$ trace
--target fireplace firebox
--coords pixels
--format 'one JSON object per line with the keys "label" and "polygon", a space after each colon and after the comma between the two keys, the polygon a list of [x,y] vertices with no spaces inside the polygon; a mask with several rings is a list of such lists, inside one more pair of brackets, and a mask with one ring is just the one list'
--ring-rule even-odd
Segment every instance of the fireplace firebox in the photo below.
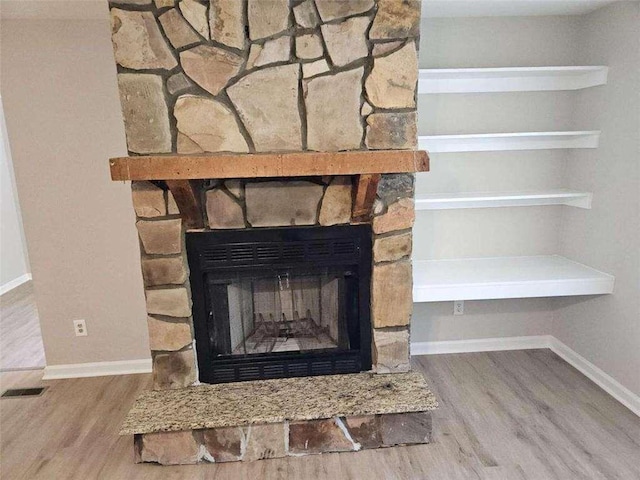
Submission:
{"label": "fireplace firebox", "polygon": [[226,231],[187,232],[186,243],[193,303],[193,319],[200,382],[217,383],[276,378],[350,373],[371,370],[371,336],[370,299],[372,234],[370,225],[267,228]]}

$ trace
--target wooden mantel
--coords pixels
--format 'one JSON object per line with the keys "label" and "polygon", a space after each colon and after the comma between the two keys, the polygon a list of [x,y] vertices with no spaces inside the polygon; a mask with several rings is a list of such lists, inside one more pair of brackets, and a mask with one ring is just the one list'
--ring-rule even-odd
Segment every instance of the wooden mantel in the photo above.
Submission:
{"label": "wooden mantel", "polygon": [[248,154],[173,155],[121,157],[110,159],[111,176],[114,181],[137,180],[184,180],[246,178],[290,177],[333,175],[348,175],[426,172],[429,168],[429,158],[426,151],[399,150],[367,151],[270,153]]}

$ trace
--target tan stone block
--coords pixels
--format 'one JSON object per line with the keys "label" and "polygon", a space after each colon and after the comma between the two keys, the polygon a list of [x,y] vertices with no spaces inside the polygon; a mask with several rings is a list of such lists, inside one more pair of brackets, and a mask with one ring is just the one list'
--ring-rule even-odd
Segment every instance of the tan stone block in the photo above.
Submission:
{"label": "tan stone block", "polygon": [[394,51],[398,49],[403,45],[404,41],[397,41],[393,42],[389,42],[381,43],[374,44],[372,52],[373,56],[376,57],[383,56]]}
{"label": "tan stone block", "polygon": [[225,187],[235,198],[239,199],[243,198],[243,188],[242,181],[237,179],[231,179],[233,180],[228,180],[223,183]]}
{"label": "tan stone block", "polygon": [[373,230],[375,234],[379,234],[411,228],[415,220],[415,212],[414,203],[412,198],[403,198],[389,205],[385,214],[374,217],[372,224]]}
{"label": "tan stone block", "polygon": [[365,101],[362,106],[361,109],[361,114],[362,116],[366,116],[370,115],[374,111],[372,106],[367,102]]}
{"label": "tan stone block", "polygon": [[182,230],[181,219],[170,219],[166,220],[160,220],[152,221],[140,220],[135,223],[138,230],[139,236],[145,252],[148,254],[176,254],[182,252]]}
{"label": "tan stone block", "polygon": [[372,356],[373,370],[377,373],[393,373],[406,372],[410,370],[409,347],[409,333],[407,329],[374,329],[373,334],[373,343]]}
{"label": "tan stone block", "polygon": [[208,190],[205,195],[206,197],[206,208],[209,227],[212,229],[224,229],[245,228],[244,214],[241,206],[222,190],[217,189],[215,190]]}
{"label": "tan stone block", "polygon": [[155,314],[182,318],[191,316],[191,304],[188,293],[186,288],[180,288],[160,289],[146,290],[146,306],[148,314]]}
{"label": "tan stone block", "polygon": [[184,73],[180,72],[173,75],[167,79],[166,85],[168,92],[172,95],[174,95],[190,88],[194,85],[193,84]]}
{"label": "tan stone block", "polygon": [[267,1],[261,0],[249,0],[248,5],[248,11],[249,33],[251,40],[257,40],[275,35],[287,29],[289,25],[289,0],[271,0]]}
{"label": "tan stone block", "polygon": [[303,78],[306,79],[329,71],[330,69],[326,60],[323,59],[309,63],[302,63]]}
{"label": "tan stone block", "polygon": [[179,12],[175,9],[171,9],[160,15],[158,18],[167,37],[175,49],[181,48],[192,44],[200,43],[200,38],[189,24]]}
{"label": "tan stone block", "polygon": [[246,66],[247,69],[250,69],[254,67],[257,60],[261,53],[263,49],[263,45],[254,43],[251,44],[248,58]]}
{"label": "tan stone block", "polygon": [[[211,152],[234,152],[245,153],[249,151],[246,141],[241,133],[234,113],[225,105],[217,100],[193,95],[183,95],[177,99],[174,109],[174,115],[177,121],[178,137],[178,153],[197,153],[202,151]],[[180,134],[187,138],[181,139]]]}
{"label": "tan stone block", "polygon": [[432,431],[432,412],[428,411],[424,412],[418,412],[391,414],[380,415],[380,428],[383,445],[390,446],[408,444],[421,444],[430,443]]}
{"label": "tan stone block", "polygon": [[320,225],[327,226],[339,224],[349,223],[351,219],[352,205],[352,187],[351,178],[347,176],[338,176],[333,179],[326,190],[323,198],[319,216],[319,221]]}
{"label": "tan stone block", "polygon": [[337,24],[326,24],[321,27],[322,35],[325,41],[329,55],[333,64],[339,67],[344,66],[368,55],[368,48],[366,31],[370,24],[370,17],[354,17]]}
{"label": "tan stone block", "polygon": [[376,265],[373,267],[372,282],[372,323],[375,328],[398,326],[404,326],[409,324],[413,309],[412,288],[412,270],[410,261]]}
{"label": "tan stone block", "polygon": [[323,55],[324,51],[321,38],[315,33],[305,34],[297,36],[295,40],[296,52],[296,57],[303,59],[315,59],[320,57]]}
{"label": "tan stone block", "polygon": [[155,353],[153,356],[153,389],[158,390],[175,389],[187,387],[193,384],[196,380],[196,374],[195,357],[193,349],[189,348],[178,352],[171,352]]}
{"label": "tan stone block", "polygon": [[354,15],[366,12],[374,7],[374,0],[351,0],[347,1],[341,0],[315,0],[316,6],[323,21],[326,22],[336,19]]}
{"label": "tan stone block", "polygon": [[204,153],[204,149],[199,146],[199,145],[184,134],[178,131],[177,136],[177,153],[182,154],[187,154]]}
{"label": "tan stone block", "polygon": [[359,149],[362,141],[363,129],[360,112],[362,88],[361,83],[364,71],[363,67],[331,75],[314,78],[305,82],[305,101],[307,113],[308,149],[318,151],[333,151]]}
{"label": "tan stone block", "polygon": [[168,108],[165,102],[162,77],[157,75],[120,73],[117,77],[128,150],[132,152],[143,154],[152,153],[165,153],[170,152],[172,147]]}
{"label": "tan stone block", "polygon": [[112,39],[114,54],[117,63],[124,67],[136,70],[151,69],[164,69],[169,70],[177,66],[177,62],[162,35],[154,17],[151,12],[127,11],[112,7],[110,11],[111,18]]}
{"label": "tan stone block", "polygon": [[414,149],[417,145],[417,114],[414,112],[397,112],[393,113],[375,113],[368,116],[366,121],[367,123],[366,146],[370,149],[387,149],[391,150],[402,149]]}
{"label": "tan stone block", "polygon": [[286,456],[285,443],[285,432],[283,423],[276,424],[254,425],[247,428],[247,443],[243,461],[252,461],[271,458],[278,458]]}
{"label": "tan stone block", "polygon": [[[227,92],[232,102],[236,108],[254,143],[256,150],[260,152],[293,150],[298,151],[302,149],[301,122],[298,106],[298,84],[299,68],[298,64],[292,64],[261,69],[247,75],[228,88]],[[271,5],[270,1],[264,5]]]}
{"label": "tan stone block", "polygon": [[296,454],[312,454],[332,452],[352,451],[356,448],[353,443],[345,435],[334,419],[325,419],[321,420],[313,420],[294,422],[290,422],[289,427],[289,452]]}
{"label": "tan stone block", "polygon": [[135,212],[138,217],[149,218],[167,215],[163,190],[152,183],[147,181],[132,181],[132,198]]}
{"label": "tan stone block", "polygon": [[238,74],[244,61],[242,57],[236,54],[218,47],[206,45],[199,45],[188,50],[180,52],[180,61],[185,73],[195,82],[207,91],[213,95],[217,95],[227,84],[229,80]]}
{"label": "tan stone block", "polygon": [[180,212],[174,197],[172,193],[169,190],[167,193],[167,210],[169,215],[175,215],[180,214]]}
{"label": "tan stone block", "polygon": [[386,56],[375,58],[372,70],[365,82],[365,88],[370,102],[375,106],[381,108],[416,108],[415,93],[418,76],[418,60],[416,47],[414,42],[408,42],[405,46],[393,53]]}
{"label": "tan stone block", "polygon": [[176,257],[143,258],[141,261],[142,271],[146,286],[171,285],[181,285],[186,281],[187,275],[185,260],[180,256]]}
{"label": "tan stone block", "polygon": [[373,209],[373,214],[377,216],[377,215],[381,215],[386,207],[385,203],[381,199],[377,198],[374,200]]}
{"label": "tan stone block", "polygon": [[244,436],[242,428],[236,427],[209,429],[203,431],[204,444],[209,454],[212,456],[216,463],[223,462],[239,461],[242,456],[242,444]]}
{"label": "tan stone block", "polygon": [[406,232],[406,233],[384,237],[377,237],[374,239],[373,254],[374,262],[389,262],[399,260],[403,258],[411,256],[412,250],[412,236],[411,232]]}
{"label": "tan stone block", "polygon": [[113,4],[136,5],[150,5],[152,2],[152,0],[112,0],[109,2]]}
{"label": "tan stone block", "polygon": [[266,41],[263,45],[253,44],[252,43],[251,50],[250,60],[247,65],[247,68],[250,68],[267,65],[272,63],[288,61],[290,59],[291,51],[291,38],[287,36],[283,36],[276,39]]}
{"label": "tan stone block", "polygon": [[361,445],[362,448],[377,448],[381,446],[382,442],[380,435],[379,427],[378,416],[374,415],[361,416],[347,417],[343,420],[353,440]]}
{"label": "tan stone block", "polygon": [[314,6],[313,4],[313,0],[306,0],[301,3],[293,8],[294,16],[297,24],[304,28],[313,28],[317,26],[320,22]]}
{"label": "tan stone block", "polygon": [[191,431],[180,431],[178,432],[170,432],[150,433],[142,435],[140,458],[142,462],[155,462],[164,465],[175,465],[194,464],[198,462],[199,456],[199,446],[195,440]]}
{"label": "tan stone block", "polygon": [[313,225],[317,223],[318,215],[318,206],[323,194],[323,186],[307,181],[271,181],[269,182],[250,182],[245,185],[245,191],[247,215],[247,221],[254,227],[305,225]]}
{"label": "tan stone block", "polygon": [[165,321],[149,316],[147,322],[149,333],[149,339],[150,349],[156,351],[177,351],[192,343],[192,337],[190,324],[184,321],[178,322],[173,322]]}
{"label": "tan stone block", "polygon": [[417,37],[420,32],[421,4],[420,0],[378,0],[378,9],[371,29],[369,35],[370,39],[389,39],[398,38]]}
{"label": "tan stone block", "polygon": [[206,39],[210,39],[209,27],[207,13],[207,7],[195,0],[183,0],[179,3],[179,7],[183,16],[200,35]]}
{"label": "tan stone block", "polygon": [[246,38],[244,24],[243,2],[236,0],[210,0],[209,18],[211,39],[235,48],[243,49],[245,44]]}

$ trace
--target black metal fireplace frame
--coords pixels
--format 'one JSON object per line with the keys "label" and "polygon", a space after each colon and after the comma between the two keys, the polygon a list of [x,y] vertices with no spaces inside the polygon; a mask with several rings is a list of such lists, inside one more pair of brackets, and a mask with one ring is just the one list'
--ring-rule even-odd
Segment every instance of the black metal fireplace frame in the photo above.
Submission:
{"label": "black metal fireplace frame", "polygon": [[[370,293],[372,261],[372,234],[370,224],[326,227],[285,227],[218,231],[186,232],[186,242],[193,302],[193,321],[196,338],[196,347],[200,382],[217,383],[287,377],[353,373],[371,370],[371,340]],[[338,267],[350,272],[357,280],[357,328],[355,345],[347,350],[317,350],[302,352],[283,352],[224,357],[216,356],[208,339],[210,334],[209,314],[207,305],[205,279],[208,274],[220,275],[245,271],[280,271],[284,268],[290,269],[321,268]]]}

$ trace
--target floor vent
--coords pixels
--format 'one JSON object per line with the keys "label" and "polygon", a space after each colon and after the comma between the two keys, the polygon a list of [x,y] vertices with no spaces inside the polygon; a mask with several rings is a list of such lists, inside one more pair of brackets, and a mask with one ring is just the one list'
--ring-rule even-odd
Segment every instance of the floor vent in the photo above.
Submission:
{"label": "floor vent", "polygon": [[45,391],[47,387],[39,387],[35,388],[13,389],[9,389],[2,393],[1,398],[12,398],[29,397],[40,396]]}

